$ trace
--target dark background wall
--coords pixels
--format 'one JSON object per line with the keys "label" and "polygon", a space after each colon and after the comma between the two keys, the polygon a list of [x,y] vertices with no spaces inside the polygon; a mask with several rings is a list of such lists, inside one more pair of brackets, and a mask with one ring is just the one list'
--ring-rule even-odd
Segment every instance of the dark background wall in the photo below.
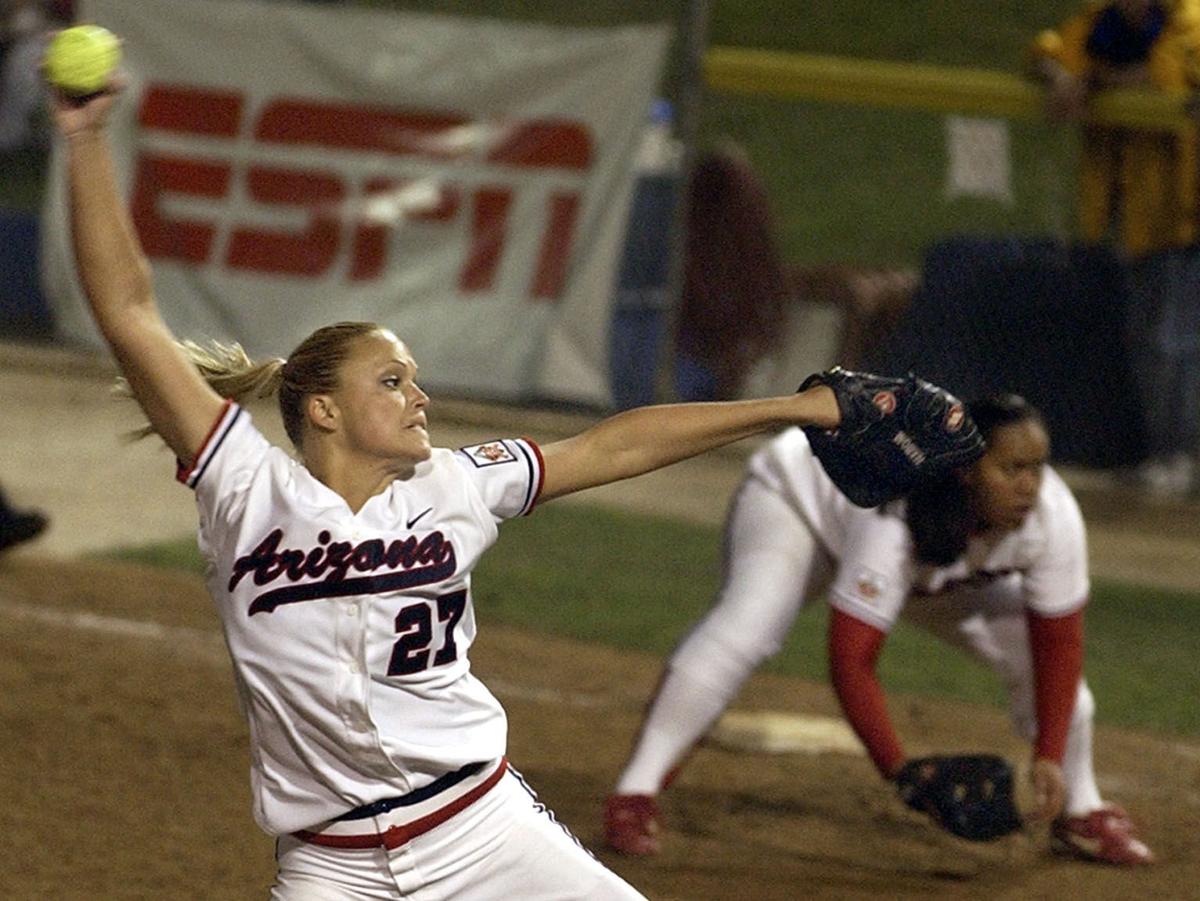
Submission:
{"label": "dark background wall", "polygon": [[885,372],[911,371],[948,387],[965,400],[1004,390],[1022,394],[1044,412],[1053,439],[1055,460],[1103,467],[1133,464],[1145,456],[1145,437],[1124,342],[1126,288],[1118,262],[1108,249],[1065,245],[1050,239],[991,239],[958,237],[932,245],[924,262],[920,286],[891,340],[867,352],[866,367]]}

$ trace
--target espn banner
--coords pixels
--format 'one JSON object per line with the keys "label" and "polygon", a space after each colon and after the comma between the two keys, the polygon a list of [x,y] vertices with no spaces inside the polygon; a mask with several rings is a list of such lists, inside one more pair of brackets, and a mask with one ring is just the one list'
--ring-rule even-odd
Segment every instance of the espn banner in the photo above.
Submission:
{"label": "espn banner", "polygon": [[[606,352],[614,279],[632,184],[634,151],[659,79],[670,28],[661,25],[579,29],[362,9],[239,0],[86,0],[78,20],[98,23],[120,35],[131,84],[113,116],[112,131],[121,184],[152,267],[165,319],[180,338],[238,340],[253,354],[285,355],[314,328],[344,319],[377,321],[392,328],[412,349],[428,389],[500,399],[545,398],[594,405],[610,404]],[[61,148],[56,148],[43,219],[43,283],[64,339],[101,346],[80,293],[70,250]]]}

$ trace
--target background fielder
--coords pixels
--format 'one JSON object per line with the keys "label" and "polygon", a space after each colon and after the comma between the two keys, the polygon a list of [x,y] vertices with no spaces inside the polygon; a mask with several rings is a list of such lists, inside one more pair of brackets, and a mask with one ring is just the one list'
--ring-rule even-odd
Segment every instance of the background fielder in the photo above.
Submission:
{"label": "background fielder", "polygon": [[1084,524],[1070,489],[1046,463],[1050,443],[1038,413],[1012,396],[972,404],[969,411],[989,445],[985,456],[963,473],[879,510],[853,507],[824,473],[800,429],[787,430],[752,456],[726,521],[723,585],[711,611],[692,629],[670,659],[630,757],[605,810],[605,838],[611,847],[628,854],[650,854],[659,850],[657,797],[682,759],[715,722],[756,667],[779,649],[805,599],[827,588],[832,611],[829,641],[831,677],[844,711],[882,776],[893,779],[907,758],[890,720],[874,666],[888,633],[901,614],[991,666],[1004,679],[1017,732],[1034,741],[1034,779],[1040,818],[1053,818],[1056,847],[1118,865],[1149,862],[1152,854],[1135,836],[1125,812],[1102,801],[1092,768],[1092,695],[1082,677],[1083,611],[1089,592]]}

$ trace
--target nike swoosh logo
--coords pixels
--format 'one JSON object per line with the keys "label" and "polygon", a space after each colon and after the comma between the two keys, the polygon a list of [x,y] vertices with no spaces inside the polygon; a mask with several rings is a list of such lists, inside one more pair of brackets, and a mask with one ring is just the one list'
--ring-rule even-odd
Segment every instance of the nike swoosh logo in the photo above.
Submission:
{"label": "nike swoosh logo", "polygon": [[418,521],[431,512],[434,509],[431,507],[406,522],[406,528],[411,529]]}

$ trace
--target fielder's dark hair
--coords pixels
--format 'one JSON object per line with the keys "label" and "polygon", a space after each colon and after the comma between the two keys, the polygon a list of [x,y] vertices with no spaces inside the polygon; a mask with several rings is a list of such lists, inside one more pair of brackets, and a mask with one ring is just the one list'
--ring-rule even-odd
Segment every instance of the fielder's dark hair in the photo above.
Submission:
{"label": "fielder's dark hair", "polygon": [[[974,521],[971,497],[958,472],[952,472],[936,482],[918,489],[907,498],[906,522],[914,544],[917,561],[940,566],[950,565],[966,551]],[[966,408],[987,444],[998,428],[1028,421],[1043,422],[1041,413],[1021,396],[1014,394],[998,394],[969,402]]]}

